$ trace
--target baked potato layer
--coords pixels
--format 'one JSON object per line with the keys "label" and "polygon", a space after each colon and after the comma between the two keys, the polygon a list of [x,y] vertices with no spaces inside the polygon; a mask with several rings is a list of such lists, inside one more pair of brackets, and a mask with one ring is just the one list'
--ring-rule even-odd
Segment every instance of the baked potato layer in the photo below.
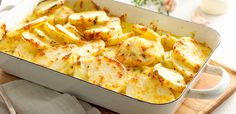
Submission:
{"label": "baked potato layer", "polygon": [[[211,49],[206,44],[198,42],[192,37],[180,37],[174,36],[170,33],[152,29],[140,24],[132,24],[124,21],[124,18],[115,17],[111,15],[105,10],[99,8],[89,0],[79,0],[73,5],[66,5],[66,0],[45,0],[36,7],[33,14],[26,19],[27,20],[14,29],[6,31],[4,26],[1,28],[0,51],[35,63],[66,74],[88,82],[131,97],[144,101],[160,104],[170,102],[178,98],[189,82],[193,79],[195,75],[211,53]],[[2,32],[5,32],[3,37]]]}

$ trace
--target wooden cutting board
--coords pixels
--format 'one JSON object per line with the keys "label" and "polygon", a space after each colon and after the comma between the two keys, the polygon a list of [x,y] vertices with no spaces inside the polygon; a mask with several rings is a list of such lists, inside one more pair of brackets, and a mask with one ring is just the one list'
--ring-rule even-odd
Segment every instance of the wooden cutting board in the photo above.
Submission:
{"label": "wooden cutting board", "polygon": [[[212,61],[211,64],[219,66],[225,68],[228,72],[230,74],[231,78],[230,84],[225,92],[219,97],[215,99],[209,100],[193,99],[187,98],[176,112],[176,114],[209,114],[221,104],[235,92],[236,88],[236,71],[234,71],[228,68],[227,67]],[[220,78],[221,77],[208,74],[203,74],[203,75],[199,81],[195,88],[209,88],[214,87],[220,79]],[[5,73],[2,71],[0,71],[0,84],[7,83],[7,82],[19,79],[19,78],[16,77]],[[106,109],[96,106],[102,113],[103,114],[118,114]]]}

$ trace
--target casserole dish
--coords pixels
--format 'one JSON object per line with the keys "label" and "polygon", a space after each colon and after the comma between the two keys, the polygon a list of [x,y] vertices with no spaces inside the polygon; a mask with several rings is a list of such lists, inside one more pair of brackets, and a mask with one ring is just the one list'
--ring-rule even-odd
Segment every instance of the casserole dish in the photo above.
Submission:
{"label": "casserole dish", "polygon": [[[16,75],[22,78],[39,84],[61,92],[66,92],[76,96],[83,100],[96,104],[120,113],[129,114],[141,114],[145,113],[152,114],[159,112],[163,114],[169,114],[174,112],[184,99],[185,96],[199,98],[208,98],[216,96],[223,92],[226,88],[229,81],[229,77],[223,69],[216,67],[211,66],[207,66],[207,60],[199,71],[193,80],[189,83],[187,87],[179,98],[174,101],[168,103],[162,104],[154,104],[141,101],[111,91],[75,78],[69,77],[64,74],[57,72],[35,64],[26,61],[9,55],[4,53],[1,53],[0,65],[3,70],[11,74]],[[203,26],[183,21],[173,18],[162,15],[157,14],[153,12],[141,9],[111,0],[107,1],[93,0],[94,3],[100,7],[105,8],[110,11],[112,15],[120,16],[127,13],[127,21],[133,23],[141,23],[148,26],[150,22],[156,21],[159,27],[170,32],[180,36],[185,35],[190,35],[193,31],[196,35],[197,41],[202,42],[206,42],[210,47],[214,51],[219,44],[220,40],[217,32],[213,30]],[[2,18],[1,21],[6,24],[7,30],[16,26],[25,19],[28,15],[32,13],[34,8],[40,1],[33,1],[25,0],[17,6]],[[199,78],[199,74],[204,70],[207,72],[214,73],[219,75],[223,77],[222,79],[216,87],[208,90],[199,90],[191,89],[195,84]],[[77,0],[68,0],[69,5],[73,5]],[[133,12],[139,12],[140,15],[138,15]],[[141,15],[145,15],[145,17],[141,17]]]}

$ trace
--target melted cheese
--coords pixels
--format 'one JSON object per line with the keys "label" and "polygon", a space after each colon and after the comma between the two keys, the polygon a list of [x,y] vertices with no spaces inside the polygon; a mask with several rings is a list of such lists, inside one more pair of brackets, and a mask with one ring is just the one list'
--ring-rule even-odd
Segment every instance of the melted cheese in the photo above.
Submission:
{"label": "melted cheese", "polygon": [[119,46],[119,50],[117,54],[117,59],[123,63],[123,64],[131,66],[138,66],[155,64],[156,63],[161,62],[164,52],[163,48],[160,42],[156,42],[150,41],[141,37],[132,37],[122,42]]}
{"label": "melted cheese", "polygon": [[[21,26],[7,32],[4,28],[0,28],[2,32],[6,32],[5,38],[0,38],[0,51],[7,53],[32,62],[69,75],[91,83],[126,95],[140,100],[158,104],[165,103],[172,101],[179,97],[186,86],[191,80],[208,57],[212,50],[206,45],[198,42],[194,39],[184,37],[180,38],[162,30],[155,31],[143,25],[124,22],[122,18],[112,17],[104,11],[97,10],[97,8],[90,0],[83,0],[84,4],[80,4],[82,0],[78,0],[76,4],[68,6],[64,5],[64,0],[47,0],[39,4],[34,10],[34,14],[27,18],[27,22],[21,24]],[[73,9],[75,5],[80,7]]]}
{"label": "melted cheese", "polygon": [[126,85],[125,81],[126,77],[126,68],[119,62],[117,60],[106,57],[102,57],[94,60],[88,67],[88,78],[89,76],[88,82],[90,82],[96,85],[98,85],[117,92],[121,92],[125,87]]}
{"label": "melted cheese", "polygon": [[174,94],[167,88],[163,86],[161,86],[161,84],[158,79],[154,79],[150,77],[136,77],[129,81],[126,91],[126,95],[143,101],[147,101],[153,103],[159,103],[157,104],[169,102],[174,100],[175,98]]}
{"label": "melted cheese", "polygon": [[186,86],[184,78],[181,74],[176,71],[172,69],[166,68],[162,65],[160,64],[158,64],[154,66],[154,70],[155,74],[159,79],[163,86],[167,87],[176,91],[183,91],[183,90]]}
{"label": "melted cheese", "polygon": [[200,68],[206,60],[210,54],[211,53],[211,49],[203,44],[198,43],[198,42],[191,38],[181,38],[179,41],[174,44],[173,52],[172,53],[172,57],[174,64],[175,67],[178,71],[183,73],[188,79],[186,80],[191,80],[191,79],[194,75]]}

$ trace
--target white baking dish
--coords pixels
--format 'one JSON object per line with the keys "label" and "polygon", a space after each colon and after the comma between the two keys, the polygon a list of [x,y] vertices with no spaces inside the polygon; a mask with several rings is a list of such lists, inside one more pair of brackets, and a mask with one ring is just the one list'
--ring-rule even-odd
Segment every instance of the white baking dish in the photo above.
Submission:
{"label": "white baking dish", "polygon": [[[19,77],[39,84],[44,86],[58,91],[63,92],[69,93],[81,99],[89,102],[123,114],[170,114],[174,113],[185,97],[200,98],[213,98],[223,93],[229,83],[229,76],[224,69],[218,67],[207,65],[209,58],[205,63],[199,71],[194,79],[189,83],[187,87],[182,94],[181,97],[176,100],[169,103],[161,104],[154,104],[138,100],[100,87],[78,79],[63,74],[38,65],[34,64],[13,56],[0,52],[0,67],[6,72],[15,75]],[[190,35],[194,32],[198,41],[202,42],[206,42],[211,48],[214,52],[220,42],[220,37],[218,33],[214,30],[207,27],[189,22],[159,14],[151,11],[142,9],[115,1],[111,0],[93,0],[98,6],[103,7],[110,10],[111,14],[118,16],[125,14],[129,15],[128,16],[127,21],[133,23],[141,23],[147,25],[151,22],[156,20],[158,27],[173,33],[177,35]],[[23,2],[10,11],[5,15],[1,18],[1,22],[6,23],[7,29],[14,27],[22,21],[27,15],[31,14],[34,8],[39,2],[41,0],[24,0]],[[201,90],[192,88],[196,83],[200,77],[201,71],[222,76],[221,81],[214,88]],[[68,0],[72,5],[76,0]]]}

